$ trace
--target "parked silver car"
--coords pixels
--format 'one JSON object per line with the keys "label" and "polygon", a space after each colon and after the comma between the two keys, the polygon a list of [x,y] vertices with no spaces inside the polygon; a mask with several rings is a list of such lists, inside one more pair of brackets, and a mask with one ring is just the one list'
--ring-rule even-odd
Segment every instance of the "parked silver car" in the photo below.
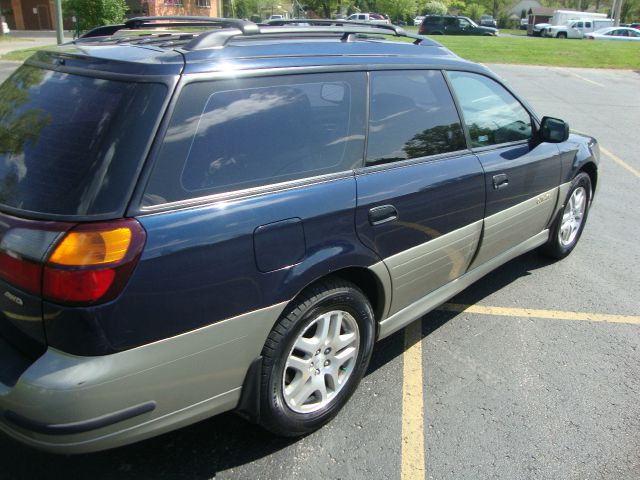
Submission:
{"label": "parked silver car", "polygon": [[585,38],[592,40],[602,40],[625,41],[640,41],[640,30],[627,27],[608,27],[586,35]]}

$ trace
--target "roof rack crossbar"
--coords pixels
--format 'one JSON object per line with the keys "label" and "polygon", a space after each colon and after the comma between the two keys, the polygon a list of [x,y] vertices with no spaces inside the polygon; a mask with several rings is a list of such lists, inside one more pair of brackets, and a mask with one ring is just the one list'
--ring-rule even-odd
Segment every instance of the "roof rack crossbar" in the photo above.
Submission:
{"label": "roof rack crossbar", "polygon": [[128,20],[122,24],[116,25],[110,25],[98,27],[84,34],[79,38],[86,38],[108,36],[114,35],[117,31],[125,29],[162,28],[175,27],[203,27],[214,26],[224,28],[237,28],[243,34],[248,34],[255,33],[258,29],[257,25],[252,22],[236,19],[195,16],[152,16],[148,17],[136,17]]}
{"label": "roof rack crossbar", "polygon": [[[187,50],[198,50],[225,46],[232,38],[245,35],[277,36],[297,34],[304,35],[315,34],[319,35],[336,34],[342,35],[342,41],[350,40],[350,35],[364,34],[391,35],[414,39],[414,44],[419,44],[424,41],[437,44],[430,39],[409,33],[399,27],[392,25],[345,21],[321,20],[279,20],[267,24],[256,25],[257,30],[246,33],[234,28],[204,32],[196,37],[183,48]],[[295,26],[308,23],[310,26]]]}
{"label": "roof rack crossbar", "polygon": [[197,35],[183,47],[187,50],[198,50],[225,46],[232,38],[241,36],[260,35],[320,35],[341,34],[343,42],[355,39],[357,35],[378,34],[409,38],[414,40],[414,44],[428,43],[433,45],[438,43],[424,37],[407,32],[403,28],[393,25],[341,20],[318,19],[274,20],[270,21],[265,24],[256,24],[249,21],[237,19],[194,16],[150,16],[132,18],[120,25],[109,25],[96,28],[86,33],[74,42],[88,41],[96,37],[111,37],[118,31],[123,29],[138,30],[147,28],[188,27],[219,27],[215,29],[203,32]]}

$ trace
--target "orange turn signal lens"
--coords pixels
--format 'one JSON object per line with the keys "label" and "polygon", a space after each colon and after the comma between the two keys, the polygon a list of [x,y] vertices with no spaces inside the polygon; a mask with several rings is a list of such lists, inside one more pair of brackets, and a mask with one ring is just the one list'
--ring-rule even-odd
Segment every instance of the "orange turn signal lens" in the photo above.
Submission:
{"label": "orange turn signal lens", "polygon": [[69,232],[55,250],[49,259],[49,263],[71,266],[86,266],[107,264],[121,261],[126,255],[130,246],[132,234],[130,228],[117,228],[112,230],[85,232],[81,231]]}

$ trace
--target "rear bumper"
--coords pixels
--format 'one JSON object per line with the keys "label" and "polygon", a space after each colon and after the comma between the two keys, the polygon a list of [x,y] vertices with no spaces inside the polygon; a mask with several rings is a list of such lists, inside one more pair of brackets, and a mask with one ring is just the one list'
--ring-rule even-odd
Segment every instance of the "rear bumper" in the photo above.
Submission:
{"label": "rear bumper", "polygon": [[219,413],[235,408],[240,397],[242,381],[252,360],[259,356],[266,337],[286,304],[281,304],[252,312],[188,333],[116,354],[96,357],[78,357],[50,348],[38,359],[26,367],[8,345],[0,342],[0,358],[15,358],[17,367],[3,375],[0,385],[0,429],[19,441],[37,448],[60,453],[80,453],[101,450],[127,444],[184,426]]}

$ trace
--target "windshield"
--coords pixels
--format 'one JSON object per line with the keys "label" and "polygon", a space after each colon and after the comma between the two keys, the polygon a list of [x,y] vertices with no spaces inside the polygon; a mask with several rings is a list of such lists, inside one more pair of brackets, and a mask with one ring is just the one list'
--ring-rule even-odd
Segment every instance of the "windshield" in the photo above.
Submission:
{"label": "windshield", "polygon": [[103,215],[116,214],[125,208],[130,192],[166,95],[165,85],[121,82],[81,76],[41,69],[24,65],[0,86],[0,205],[27,212],[72,216]]}
{"label": "windshield", "polygon": [[464,17],[473,27],[478,27],[478,25],[471,19],[470,18]]}

